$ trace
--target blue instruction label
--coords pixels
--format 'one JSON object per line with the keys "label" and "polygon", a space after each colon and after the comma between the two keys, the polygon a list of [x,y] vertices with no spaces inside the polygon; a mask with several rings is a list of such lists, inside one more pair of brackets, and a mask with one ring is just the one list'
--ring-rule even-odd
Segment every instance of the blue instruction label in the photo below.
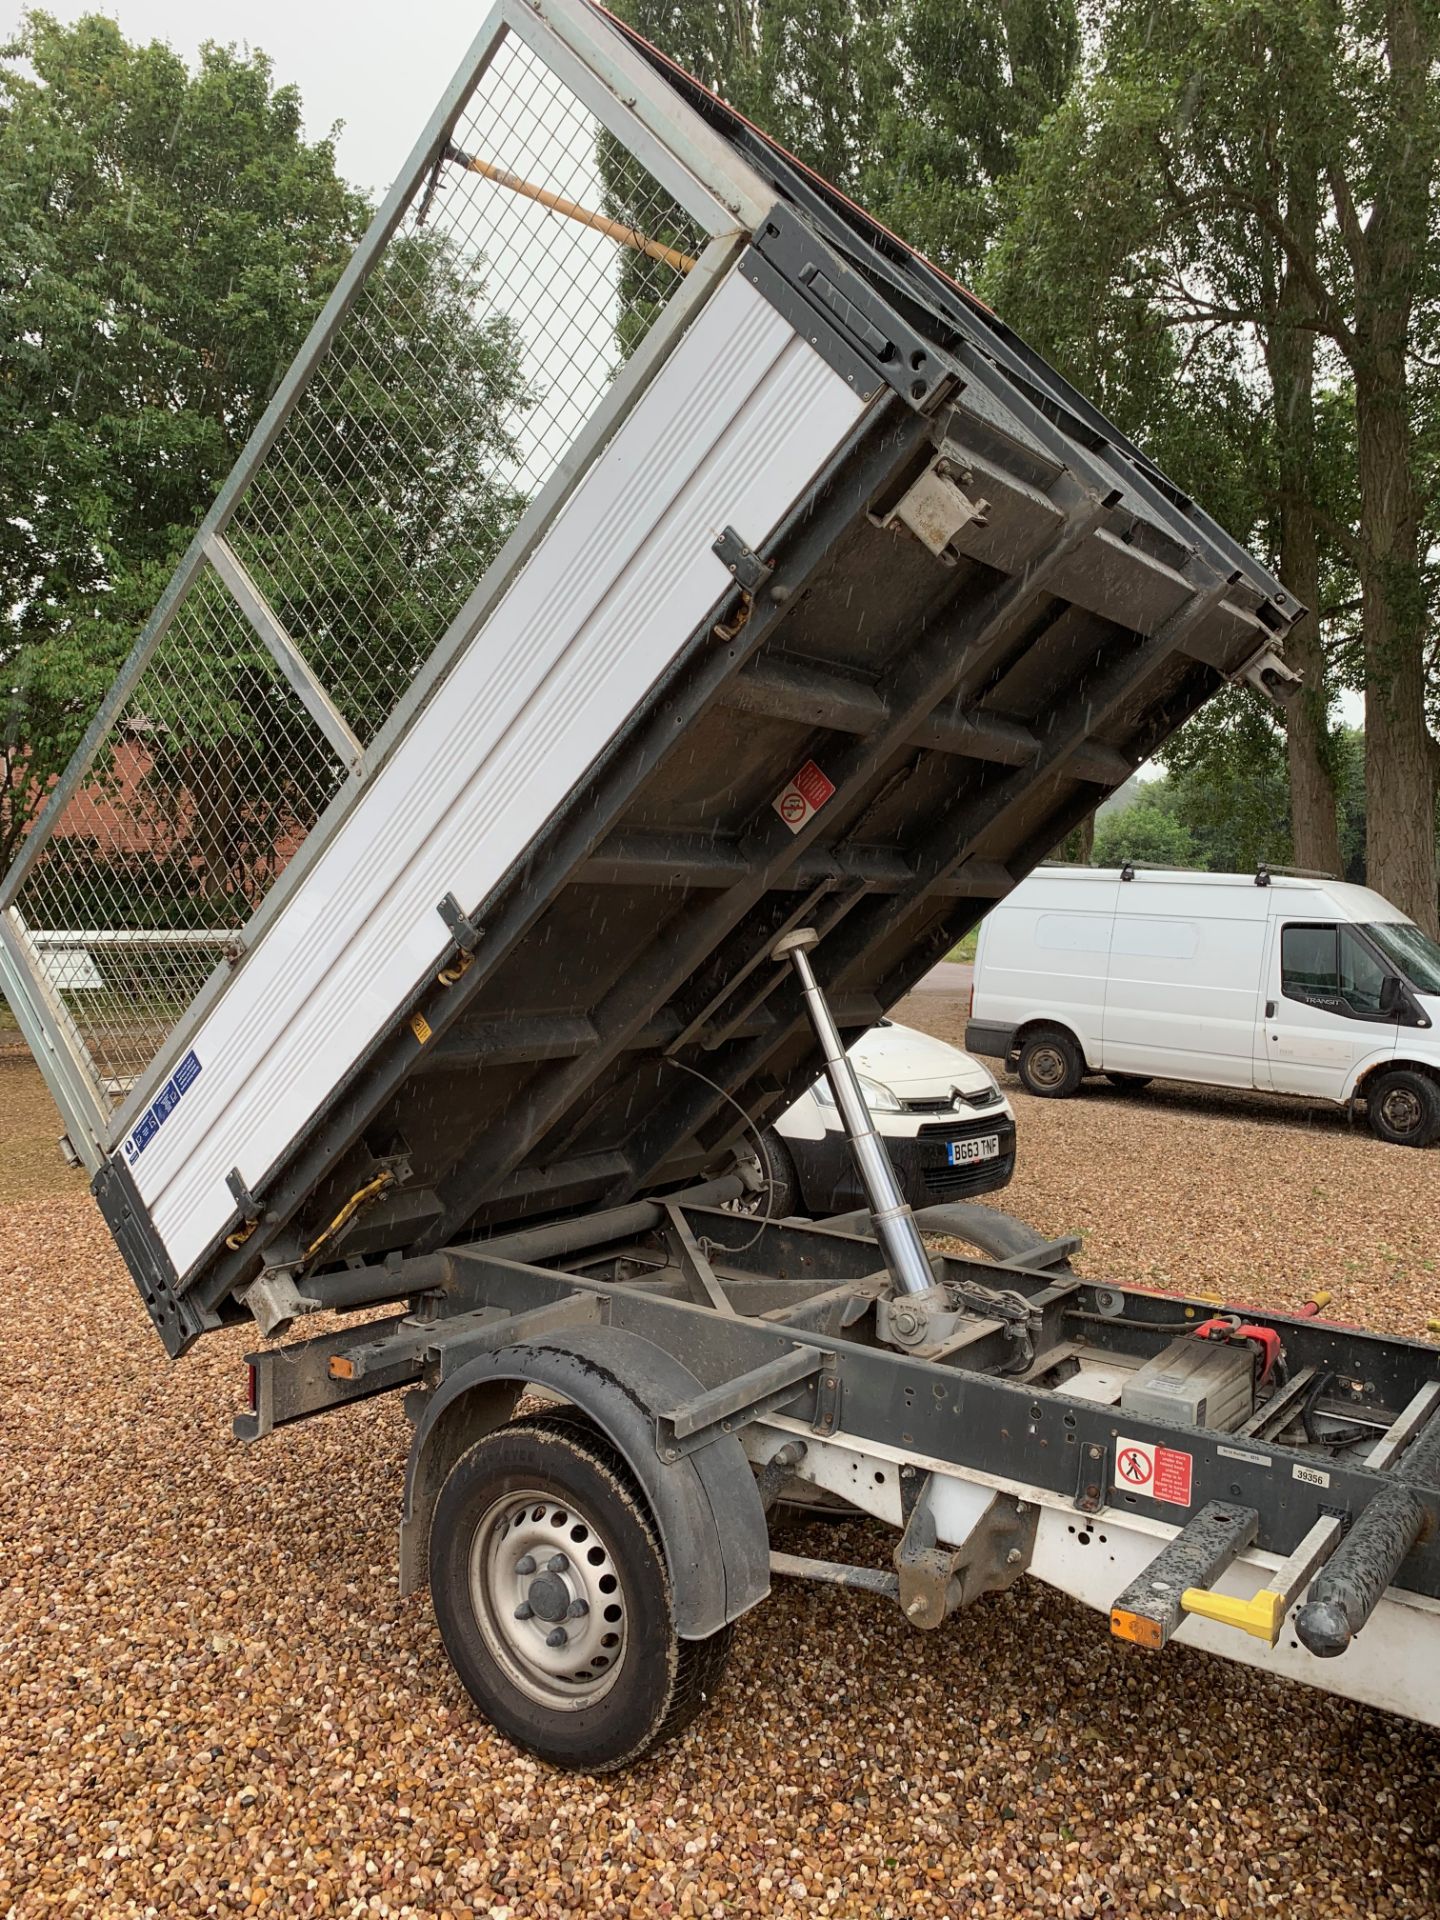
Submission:
{"label": "blue instruction label", "polygon": [[142,1154],[200,1074],[202,1065],[193,1049],[182,1060],[141,1117],[124,1143],[126,1161],[132,1163]]}

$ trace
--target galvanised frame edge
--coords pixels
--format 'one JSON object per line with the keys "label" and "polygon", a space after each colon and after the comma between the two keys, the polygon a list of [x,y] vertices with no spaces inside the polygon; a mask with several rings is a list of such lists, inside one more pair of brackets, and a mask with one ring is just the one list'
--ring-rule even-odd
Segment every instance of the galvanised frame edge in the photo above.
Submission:
{"label": "galvanised frame edge", "polygon": [[93,1176],[105,1162],[105,1114],[97,1097],[93,1076],[78,1058],[63,1007],[57,1012],[44,979],[25,954],[23,923],[15,907],[0,908],[0,986],[37,1063],[49,1062],[54,1073],[45,1075],[72,1144]]}
{"label": "galvanised frame edge", "polygon": [[230,594],[233,603],[272,656],[304,708],[342,766],[357,770],[364,764],[364,748],[244,564],[219,532],[206,541],[206,556],[212,568]]}
{"label": "galvanised frame edge", "polygon": [[[735,225],[753,231],[776,200],[774,189],[678,95],[660,74],[585,0],[500,0],[503,17],[571,91],[607,125],[677,201],[713,235]],[[617,114],[624,119],[624,133],[614,122]]]}

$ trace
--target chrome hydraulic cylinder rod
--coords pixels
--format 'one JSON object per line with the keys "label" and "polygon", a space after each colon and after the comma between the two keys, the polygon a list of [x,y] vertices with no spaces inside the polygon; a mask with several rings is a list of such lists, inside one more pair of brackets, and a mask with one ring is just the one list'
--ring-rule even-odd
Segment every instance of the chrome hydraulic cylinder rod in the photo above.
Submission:
{"label": "chrome hydraulic cylinder rod", "polygon": [[776,961],[790,963],[799,981],[805,1005],[825,1061],[825,1070],[865,1189],[876,1239],[897,1286],[908,1295],[929,1292],[936,1282],[909,1205],[904,1200],[884,1142],[877,1134],[859,1081],[810,964],[807,950],[818,943],[818,934],[808,927],[785,934],[771,950]]}

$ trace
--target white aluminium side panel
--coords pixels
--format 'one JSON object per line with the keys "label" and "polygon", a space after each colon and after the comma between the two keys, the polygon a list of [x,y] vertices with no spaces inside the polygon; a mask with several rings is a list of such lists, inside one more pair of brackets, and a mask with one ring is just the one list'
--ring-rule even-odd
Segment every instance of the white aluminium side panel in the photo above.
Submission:
{"label": "white aluminium side panel", "polygon": [[436,903],[452,891],[467,909],[482,899],[561,805],[730,582],[711,545],[728,523],[759,543],[845,438],[865,404],[748,282],[731,273],[551,524],[525,566],[188,1043],[193,1063],[184,1097],[130,1163],[133,1176],[177,1272],[184,1278],[234,1213],[225,1175],[234,1167],[256,1187],[448,944]]}

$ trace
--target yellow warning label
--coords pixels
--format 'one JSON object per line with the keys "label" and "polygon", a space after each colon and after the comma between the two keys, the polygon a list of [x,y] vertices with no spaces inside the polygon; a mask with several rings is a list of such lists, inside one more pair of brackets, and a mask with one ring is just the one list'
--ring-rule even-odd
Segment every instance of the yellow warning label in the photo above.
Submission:
{"label": "yellow warning label", "polygon": [[418,1041],[422,1046],[430,1040],[433,1030],[423,1014],[417,1011],[411,1018],[409,1024]]}

